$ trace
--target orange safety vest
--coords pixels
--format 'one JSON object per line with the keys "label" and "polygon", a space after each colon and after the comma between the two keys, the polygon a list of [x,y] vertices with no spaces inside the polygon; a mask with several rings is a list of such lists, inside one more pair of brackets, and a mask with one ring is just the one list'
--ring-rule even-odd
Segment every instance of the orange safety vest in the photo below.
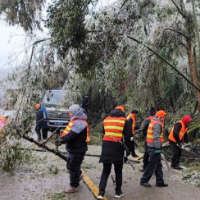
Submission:
{"label": "orange safety vest", "polygon": [[127,117],[127,119],[132,118],[132,132],[133,136],[135,133],[135,127],[136,123],[135,116],[132,115],[134,114],[130,113]]}
{"label": "orange safety vest", "polygon": [[[183,120],[181,120],[176,123],[181,123],[182,127],[180,131],[179,132],[179,136],[180,142],[182,140],[184,136],[188,129],[189,128],[185,128],[185,126],[183,122],[182,121]],[[177,142],[174,137],[173,135],[174,129],[174,125],[170,132],[168,139],[176,143],[177,143]]]}
{"label": "orange safety vest", "polygon": [[7,120],[8,119],[2,116],[0,116],[0,138],[3,134],[2,135],[1,131],[5,125]]}
{"label": "orange safety vest", "polygon": [[148,127],[146,141],[148,143],[153,143],[154,141],[153,130],[153,126],[158,123],[161,125],[162,129],[162,131],[159,137],[161,143],[162,142],[163,143],[164,142],[163,133],[163,123],[160,122],[155,120],[151,120]]}
{"label": "orange safety vest", "polygon": [[123,131],[125,124],[126,118],[122,117],[107,117],[103,122],[105,133],[103,139],[104,141],[108,141],[117,142],[122,140],[123,135]]}
{"label": "orange safety vest", "polygon": [[89,131],[89,127],[87,121],[83,119],[77,119],[70,121],[70,122],[60,136],[61,137],[62,137],[68,134],[70,131],[73,125],[76,121],[84,121],[86,123],[87,131],[87,135],[86,142],[89,143],[91,139],[90,140]]}
{"label": "orange safety vest", "polygon": [[162,132],[160,136],[160,139],[163,144],[164,140],[164,122],[161,122],[162,128]]}
{"label": "orange safety vest", "polygon": [[152,116],[147,117],[149,118],[145,118],[148,119],[152,120],[154,117]]}

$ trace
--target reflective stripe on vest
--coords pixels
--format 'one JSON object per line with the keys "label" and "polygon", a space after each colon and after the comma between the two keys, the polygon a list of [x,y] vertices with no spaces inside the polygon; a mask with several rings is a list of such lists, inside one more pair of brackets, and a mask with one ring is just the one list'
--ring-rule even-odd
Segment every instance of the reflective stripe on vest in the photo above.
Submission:
{"label": "reflective stripe on vest", "polygon": [[154,133],[153,129],[154,125],[158,123],[161,125],[162,129],[162,131],[159,137],[161,143],[162,142],[164,141],[163,134],[163,126],[161,122],[155,120],[151,120],[149,124],[147,132],[146,141],[148,143],[153,143],[154,142],[154,138],[153,131]]}
{"label": "reflective stripe on vest", "polygon": [[103,140],[109,141],[118,142],[118,139],[120,142],[123,136],[123,131],[125,124],[125,122],[126,118],[122,117],[107,117],[103,122],[105,133],[104,138],[103,136]]}
{"label": "reflective stripe on vest", "polygon": [[83,119],[77,119],[70,121],[70,122],[60,136],[61,137],[62,137],[68,134],[70,131],[73,125],[76,121],[84,121],[86,123],[87,131],[87,136],[86,141],[87,143],[90,142],[91,138],[90,140],[89,131],[89,127],[87,121]]}
{"label": "reflective stripe on vest", "polygon": [[162,132],[160,136],[160,140],[163,144],[164,140],[164,122],[161,122],[162,128]]}
{"label": "reflective stripe on vest", "polygon": [[[183,122],[182,121],[183,120],[181,120],[176,123],[181,123],[181,127],[182,126],[180,131],[179,132],[179,140],[181,141],[183,138],[188,129],[189,128],[185,128],[185,126]],[[177,142],[173,135],[174,129],[174,125],[170,132],[168,139],[176,143],[177,143]]]}
{"label": "reflective stripe on vest", "polygon": [[127,117],[127,119],[131,118],[132,120],[132,133],[134,136],[135,132],[135,123],[136,125],[135,119],[135,115],[134,117],[132,113],[130,113]]}

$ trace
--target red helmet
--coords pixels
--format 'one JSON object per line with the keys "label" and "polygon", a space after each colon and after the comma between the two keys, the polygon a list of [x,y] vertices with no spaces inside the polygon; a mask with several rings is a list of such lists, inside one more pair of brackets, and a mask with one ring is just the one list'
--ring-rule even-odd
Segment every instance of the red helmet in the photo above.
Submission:
{"label": "red helmet", "polygon": [[189,122],[193,121],[192,120],[191,116],[187,115],[182,118],[183,123],[187,126],[189,123]]}

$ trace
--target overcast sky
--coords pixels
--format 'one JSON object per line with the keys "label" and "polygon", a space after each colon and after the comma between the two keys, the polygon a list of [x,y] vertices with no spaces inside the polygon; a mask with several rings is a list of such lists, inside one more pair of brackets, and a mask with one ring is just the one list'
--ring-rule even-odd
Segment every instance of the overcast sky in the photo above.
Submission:
{"label": "overcast sky", "polygon": [[[11,66],[14,67],[18,65],[22,62],[24,54],[20,52],[24,52],[25,34],[22,28],[15,26],[11,26],[7,25],[2,21],[0,20],[0,46],[0,69],[7,69]],[[111,5],[120,0],[99,0],[98,5],[98,7],[107,6]]]}
{"label": "overcast sky", "polygon": [[0,23],[0,46],[0,68],[3,69],[8,67],[9,66],[8,61],[9,63],[9,57],[12,56],[12,61],[14,66],[14,62],[16,65],[18,61],[22,59],[22,56],[16,56],[23,50],[23,46],[25,38],[25,35],[23,30],[21,29],[23,28],[19,28],[16,26],[9,26],[4,23],[1,20]]}

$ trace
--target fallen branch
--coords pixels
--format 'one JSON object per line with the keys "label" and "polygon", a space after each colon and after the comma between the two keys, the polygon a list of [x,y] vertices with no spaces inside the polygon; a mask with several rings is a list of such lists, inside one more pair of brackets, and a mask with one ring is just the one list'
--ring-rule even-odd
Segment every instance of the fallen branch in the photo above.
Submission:
{"label": "fallen branch", "polygon": [[66,155],[63,155],[60,151],[53,149],[52,149],[46,145],[36,141],[34,139],[27,136],[23,134],[22,137],[30,142],[31,142],[44,149],[52,153],[53,153],[61,158],[66,161],[67,161]]}
{"label": "fallen branch", "polygon": [[[27,148],[23,148],[23,147],[17,149],[23,150],[30,151],[31,151],[46,152],[50,150],[53,151],[51,150],[55,150],[48,147],[45,145],[47,148],[45,150],[43,149]],[[96,154],[87,154],[86,152],[85,156],[98,157],[100,157],[100,155]],[[67,151],[59,151],[59,153],[63,154],[67,154]],[[42,144],[42,146],[39,146],[43,148],[44,145]]]}

